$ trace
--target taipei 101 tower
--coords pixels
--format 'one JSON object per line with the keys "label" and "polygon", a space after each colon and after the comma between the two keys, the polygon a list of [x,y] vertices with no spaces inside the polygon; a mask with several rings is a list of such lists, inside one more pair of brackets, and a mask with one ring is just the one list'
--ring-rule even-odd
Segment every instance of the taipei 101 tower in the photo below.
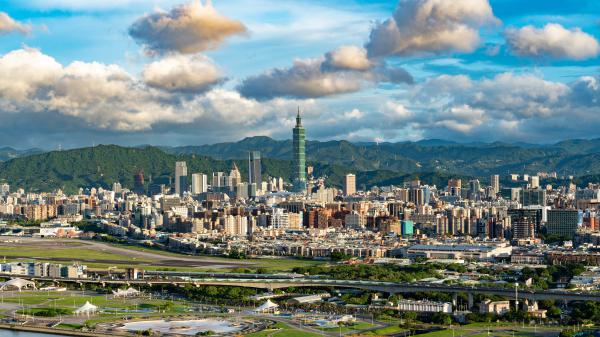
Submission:
{"label": "taipei 101 tower", "polygon": [[296,119],[296,125],[293,130],[293,153],[294,151],[293,166],[294,177],[293,186],[293,192],[305,192],[307,187],[306,174],[306,164],[305,141],[305,130],[302,124],[300,113],[300,108],[298,108],[298,113]]}

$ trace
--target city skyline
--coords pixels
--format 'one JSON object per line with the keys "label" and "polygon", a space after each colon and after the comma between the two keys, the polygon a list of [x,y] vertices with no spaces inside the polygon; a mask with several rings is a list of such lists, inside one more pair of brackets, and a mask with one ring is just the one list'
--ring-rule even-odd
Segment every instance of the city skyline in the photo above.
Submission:
{"label": "city skyline", "polygon": [[[308,140],[395,141],[430,139],[548,143],[571,138],[596,137],[598,105],[599,3],[592,1],[537,1],[516,5],[514,0],[478,0],[465,7],[465,1],[455,1],[450,5],[430,0],[326,2],[308,1],[253,2],[251,7],[246,0],[216,1],[212,6],[195,1],[95,1],[39,0],[23,2],[10,0],[2,9],[0,25],[0,72],[12,80],[0,84],[3,123],[0,144],[20,148],[70,148],[112,143],[123,145],[194,145],[235,141],[248,136],[264,135],[279,139],[287,139],[287,130],[294,125],[294,108],[300,104],[307,118]],[[193,18],[191,29],[166,31],[181,38],[175,40],[157,33],[155,23],[162,18],[174,24],[186,13]],[[440,20],[413,21],[411,11],[427,16],[440,15]],[[210,36],[192,28],[210,29],[210,23],[223,24]]]}

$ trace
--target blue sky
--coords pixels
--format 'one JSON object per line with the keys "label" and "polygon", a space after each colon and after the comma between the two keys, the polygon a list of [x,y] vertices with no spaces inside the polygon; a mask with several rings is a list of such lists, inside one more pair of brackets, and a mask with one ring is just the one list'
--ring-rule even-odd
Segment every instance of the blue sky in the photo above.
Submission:
{"label": "blue sky", "polygon": [[[463,141],[519,141],[549,143],[569,138],[599,138],[600,116],[600,47],[600,2],[591,0],[461,0],[450,6],[439,0],[368,1],[306,0],[213,0],[215,13],[198,15],[200,21],[218,17],[221,31],[205,35],[201,28],[171,32],[179,45],[153,31],[153,16],[180,20],[173,8],[183,8],[190,12],[207,10],[184,1],[158,0],[4,0],[0,10],[21,26],[3,31],[0,20],[0,73],[13,77],[0,87],[0,144],[18,147],[78,147],[97,143],[181,145],[234,141],[247,136],[266,135],[279,139],[289,137],[296,105],[303,107],[309,138],[366,141],[394,141],[441,138]],[[417,22],[416,13],[424,13],[430,5],[440,17]],[[394,33],[385,23],[393,23]],[[27,33],[15,28],[26,27]]]}

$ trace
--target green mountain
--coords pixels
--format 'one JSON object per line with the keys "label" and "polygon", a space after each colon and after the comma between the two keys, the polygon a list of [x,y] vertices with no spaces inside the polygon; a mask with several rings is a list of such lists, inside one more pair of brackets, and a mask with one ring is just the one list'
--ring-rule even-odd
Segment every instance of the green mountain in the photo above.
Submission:
{"label": "green mountain", "polygon": [[[325,142],[307,141],[307,156],[310,161],[353,168],[358,171],[370,171],[385,170],[410,173],[444,172],[446,174],[461,174],[486,177],[492,174],[506,174],[514,172],[522,172],[535,173],[540,171],[557,172],[563,175],[583,175],[600,174],[600,139],[592,140],[570,140],[548,145],[530,144],[523,143],[511,144],[498,142],[492,143],[477,143],[463,144],[440,140],[427,140],[416,142],[382,143],[352,143],[345,141],[331,141]],[[257,150],[262,152],[264,157],[289,160],[292,156],[290,140],[279,141],[266,137],[251,137],[235,143],[223,143],[210,145],[163,148],[167,152],[175,154],[197,154],[206,155],[221,159],[246,158],[248,151]]]}
{"label": "green mountain", "polygon": [[[99,187],[110,188],[116,181],[132,189],[134,173],[143,170],[147,181],[168,184],[172,177],[176,161],[187,161],[188,173],[202,172],[209,175],[218,171],[229,172],[235,161],[246,181],[248,165],[246,159],[228,160],[218,160],[211,157],[193,154],[172,154],[155,147],[131,148],[109,145],[103,145],[95,147],[71,150],[50,152],[13,159],[0,164],[0,181],[7,181],[15,188],[21,187],[33,191],[49,191],[59,188],[71,193],[82,187]],[[378,185],[399,184],[408,179],[413,179],[414,175],[385,170],[357,172],[339,165],[317,162],[308,164],[314,165],[315,173],[320,176],[327,176],[329,184],[341,187],[343,176],[352,171],[356,172],[359,183],[368,186]],[[283,177],[289,181],[291,180],[291,161],[278,159],[263,158],[263,176]],[[433,182],[436,178],[440,181],[447,180],[443,175],[438,177],[434,174],[429,174]]]}
{"label": "green mountain", "polygon": [[40,149],[35,149],[19,150],[9,147],[4,147],[0,148],[0,162],[16,158],[30,155],[35,154],[43,153],[44,151]]}

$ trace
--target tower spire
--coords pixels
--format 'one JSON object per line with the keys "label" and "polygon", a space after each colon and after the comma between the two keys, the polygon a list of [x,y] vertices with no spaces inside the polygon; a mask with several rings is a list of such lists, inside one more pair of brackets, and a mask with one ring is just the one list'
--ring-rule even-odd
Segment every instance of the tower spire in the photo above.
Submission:
{"label": "tower spire", "polygon": [[301,121],[300,108],[298,105],[298,110],[296,119],[297,123],[296,126],[300,126],[302,125]]}

